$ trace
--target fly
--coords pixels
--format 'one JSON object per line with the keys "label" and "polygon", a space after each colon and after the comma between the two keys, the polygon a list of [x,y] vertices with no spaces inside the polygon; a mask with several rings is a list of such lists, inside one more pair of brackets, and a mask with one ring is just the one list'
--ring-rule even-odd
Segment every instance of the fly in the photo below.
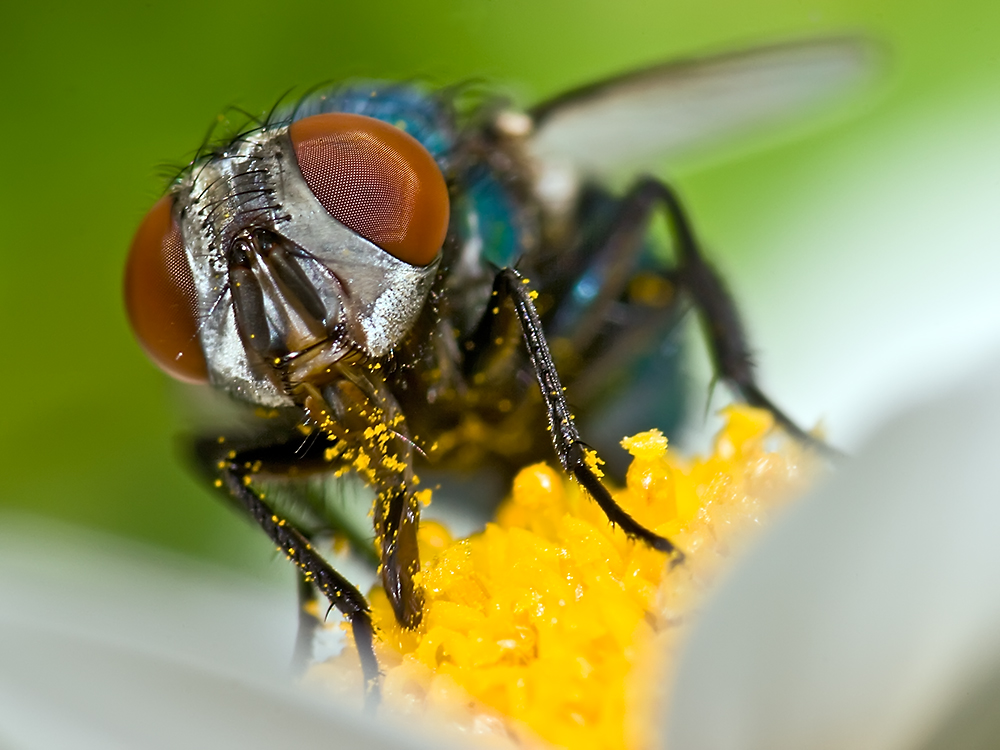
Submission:
{"label": "fly", "polygon": [[[716,375],[746,402],[770,410],[786,431],[817,445],[758,389],[738,312],[721,279],[704,257],[692,225],[674,189],[656,177],[642,177],[621,195],[601,187],[600,174],[801,109],[855,83],[868,67],[870,49],[856,39],[832,39],[780,45],[686,63],[662,65],[581,88],[521,112],[500,98],[483,97],[475,106],[459,106],[461,92],[382,82],[345,83],[321,89],[193,160],[146,216],[132,244],[125,274],[125,299],[131,324],[144,350],[159,367],[182,381],[211,384],[256,414],[253,429],[198,439],[194,452],[209,481],[255,522],[300,571],[304,592],[319,590],[351,623],[371,701],[378,698],[378,674],[369,609],[364,597],[316,551],[311,540],[336,526],[321,513],[306,517],[272,505],[262,488],[275,480],[306,498],[312,480],[354,472],[375,491],[374,528],[381,581],[400,624],[415,629],[422,615],[417,538],[421,490],[417,466],[474,467],[493,461],[515,466],[552,455],[588,491],[614,525],[680,563],[684,553],[622,511],[602,483],[597,456],[581,438],[573,413],[586,414],[693,306],[702,318]],[[673,262],[650,257],[647,225],[656,212],[667,218]]]}

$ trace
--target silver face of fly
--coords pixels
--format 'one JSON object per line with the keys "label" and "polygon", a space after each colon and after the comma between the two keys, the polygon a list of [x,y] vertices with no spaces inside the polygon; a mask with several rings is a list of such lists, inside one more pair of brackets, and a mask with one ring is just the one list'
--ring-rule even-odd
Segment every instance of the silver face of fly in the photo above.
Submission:
{"label": "silver face of fly", "polygon": [[[345,534],[373,559],[395,617],[405,628],[419,627],[424,607],[419,572],[420,467],[513,470],[530,462],[556,458],[625,534],[682,562],[684,552],[631,517],[609,493],[575,422],[628,399],[632,432],[676,421],[682,400],[676,347],[667,346],[680,318],[691,308],[702,317],[717,378],[747,403],[770,410],[778,424],[807,444],[828,450],[778,409],[757,386],[748,342],[733,299],[707,258],[673,187],[655,177],[638,178],[624,194],[611,191],[598,179],[621,163],[654,159],[663,151],[788,114],[852,87],[869,68],[873,49],[861,39],[841,38],[776,45],[697,61],[657,66],[580,88],[520,113],[500,96],[464,103],[460,89],[434,91],[412,84],[362,82],[331,85],[197,158],[146,216],[134,239],[126,269],[125,298],[130,320],[142,347],[163,370],[182,380],[209,384],[267,412],[248,409],[248,429],[206,435],[196,441],[192,455],[208,481],[248,514],[300,570],[305,598],[319,591],[350,620],[370,695],[376,697],[379,675],[366,599],[311,546],[316,535]],[[374,490],[374,545],[327,502],[327,488],[351,471]],[[656,213],[664,216],[670,237],[655,248],[648,225]],[[644,398],[617,398],[630,386]]]}
{"label": "silver face of fly", "polygon": [[339,222],[320,203],[300,171],[287,126],[247,134],[185,178],[176,190],[175,211],[197,292],[200,343],[205,355],[210,382],[251,402],[270,407],[294,405],[271,362],[309,360],[308,368],[299,362],[299,380],[312,369],[330,367],[352,351],[374,358],[384,357],[408,333],[423,306],[438,270],[440,255],[423,267],[407,264]]}

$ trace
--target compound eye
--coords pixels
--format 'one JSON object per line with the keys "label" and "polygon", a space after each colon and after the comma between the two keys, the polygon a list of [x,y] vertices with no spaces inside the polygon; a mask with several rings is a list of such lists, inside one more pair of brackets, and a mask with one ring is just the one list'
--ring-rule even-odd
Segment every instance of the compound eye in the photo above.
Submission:
{"label": "compound eye", "polygon": [[168,195],[156,203],[143,220],[132,242],[125,270],[124,291],[126,309],[133,330],[141,346],[156,365],[173,377],[186,382],[203,383],[208,381],[207,365],[197,334],[198,307],[196,291],[180,232],[172,217],[172,199]]}
{"label": "compound eye", "polygon": [[311,190],[327,211],[338,221],[406,263],[422,267],[432,262],[443,244],[448,227],[449,211],[448,191],[443,177],[431,154],[415,139],[394,126],[376,119],[354,114],[332,113],[311,116],[292,123],[289,131],[303,177]]}

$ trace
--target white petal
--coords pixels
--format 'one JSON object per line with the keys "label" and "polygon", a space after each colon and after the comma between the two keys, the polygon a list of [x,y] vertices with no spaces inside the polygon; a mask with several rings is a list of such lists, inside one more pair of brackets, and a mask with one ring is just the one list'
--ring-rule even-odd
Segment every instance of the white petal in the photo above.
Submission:
{"label": "white petal", "polygon": [[822,748],[914,748],[936,735],[937,747],[965,747],[947,734],[967,719],[970,732],[987,733],[997,728],[1000,709],[1000,491],[997,479],[1000,406],[1000,369],[995,365],[986,376],[944,399],[902,416],[885,427],[829,485],[791,510],[760,542],[709,603],[682,656],[667,731],[667,746],[674,749],[811,750]]}
{"label": "white petal", "polygon": [[309,695],[291,683],[288,666],[294,633],[295,607],[293,586],[284,594],[213,570],[94,535],[68,532],[47,524],[3,516],[0,533],[0,745],[43,750],[54,748],[257,748],[352,747],[404,749],[442,747],[409,730]]}

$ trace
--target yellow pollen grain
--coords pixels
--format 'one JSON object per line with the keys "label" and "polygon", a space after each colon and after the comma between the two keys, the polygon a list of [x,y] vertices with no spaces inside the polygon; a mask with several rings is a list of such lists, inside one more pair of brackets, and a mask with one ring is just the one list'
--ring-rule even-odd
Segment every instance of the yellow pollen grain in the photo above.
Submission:
{"label": "yellow pollen grain", "polygon": [[593,471],[596,476],[600,478],[604,477],[604,473],[599,467],[604,464],[604,461],[598,457],[596,451],[588,449],[584,451],[584,459],[587,466]]}

